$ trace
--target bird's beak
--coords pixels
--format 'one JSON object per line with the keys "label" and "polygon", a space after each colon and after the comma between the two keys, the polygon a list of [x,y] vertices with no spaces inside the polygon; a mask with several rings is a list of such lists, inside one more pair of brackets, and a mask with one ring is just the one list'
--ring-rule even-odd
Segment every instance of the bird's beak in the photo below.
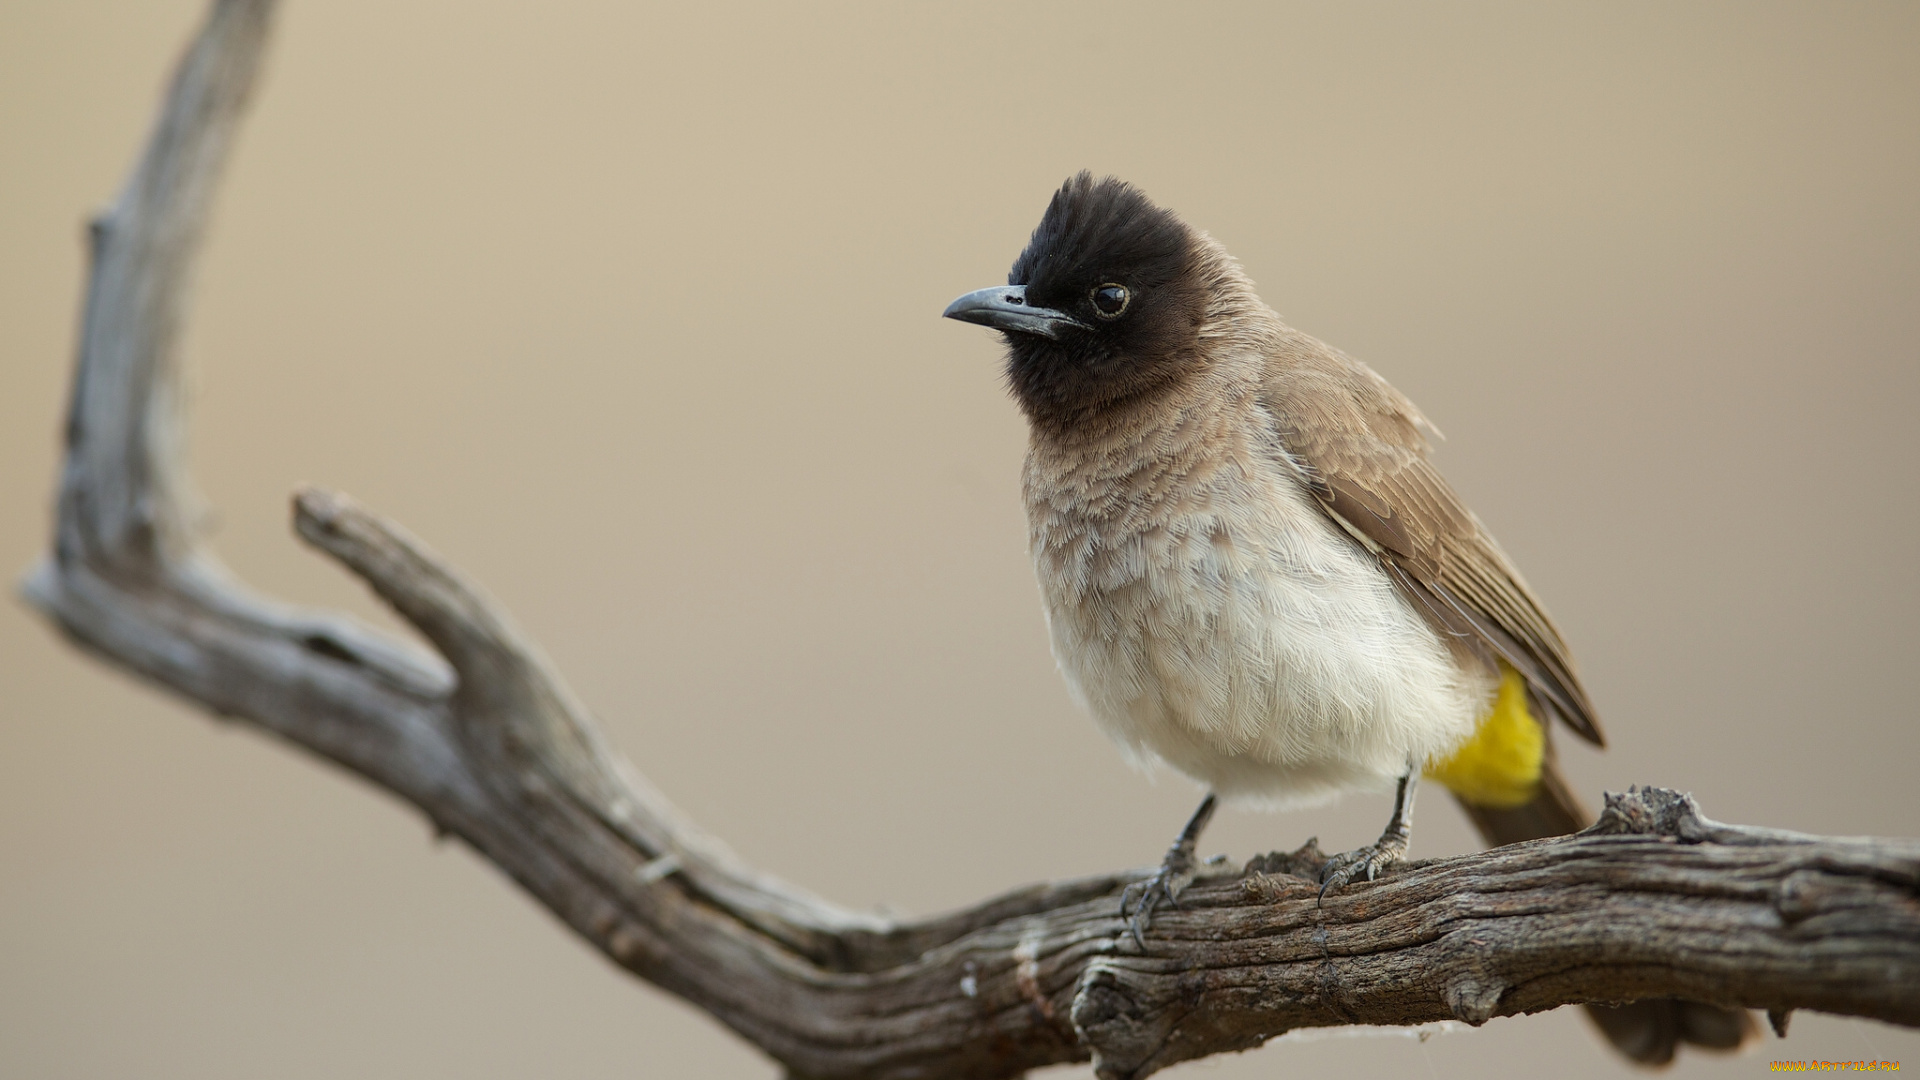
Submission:
{"label": "bird's beak", "polygon": [[1025,286],[1013,285],[976,290],[957,298],[943,312],[944,317],[991,327],[1004,331],[1034,334],[1057,340],[1067,328],[1090,330],[1090,326],[1058,310],[1027,305],[1025,297]]}

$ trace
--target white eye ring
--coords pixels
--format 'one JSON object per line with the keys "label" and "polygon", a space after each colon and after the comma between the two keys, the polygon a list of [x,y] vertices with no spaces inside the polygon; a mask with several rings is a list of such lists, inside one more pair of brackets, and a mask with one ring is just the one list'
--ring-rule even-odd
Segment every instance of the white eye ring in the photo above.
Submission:
{"label": "white eye ring", "polygon": [[[1102,319],[1113,320],[1124,314],[1130,304],[1131,297],[1130,292],[1124,285],[1108,282],[1097,286],[1090,292],[1089,299],[1096,315]],[[1118,306],[1108,310],[1102,301],[1111,302],[1113,298],[1109,293],[1109,289],[1117,293]]]}

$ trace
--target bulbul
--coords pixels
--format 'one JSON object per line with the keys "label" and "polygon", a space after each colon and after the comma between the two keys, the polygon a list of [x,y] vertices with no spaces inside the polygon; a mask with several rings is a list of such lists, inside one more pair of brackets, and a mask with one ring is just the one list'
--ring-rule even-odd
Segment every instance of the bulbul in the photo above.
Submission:
{"label": "bulbul", "polygon": [[[1282,808],[1319,804],[1348,791],[1396,790],[1392,817],[1378,842],[1327,861],[1323,889],[1371,878],[1406,853],[1415,785],[1423,773],[1450,789],[1491,844],[1576,832],[1590,821],[1555,767],[1547,732],[1552,718],[1598,746],[1604,736],[1566,644],[1516,567],[1428,459],[1432,426],[1414,405],[1365,364],[1283,323],[1222,246],[1124,182],[1079,173],[1058,190],[1004,285],[957,298],[944,315],[1003,332],[1008,383],[1031,427],[1023,484],[1033,559],[1055,657],[1073,696],[1129,757],[1145,766],[1165,762],[1209,789],[1157,872],[1122,901],[1137,941],[1160,901],[1172,902],[1193,874],[1195,842],[1221,798]],[[1679,1041],[1730,1049],[1756,1030],[1746,1012],[1664,999],[1593,1011],[1603,1030],[1625,1053],[1644,1063],[1667,1062]]]}

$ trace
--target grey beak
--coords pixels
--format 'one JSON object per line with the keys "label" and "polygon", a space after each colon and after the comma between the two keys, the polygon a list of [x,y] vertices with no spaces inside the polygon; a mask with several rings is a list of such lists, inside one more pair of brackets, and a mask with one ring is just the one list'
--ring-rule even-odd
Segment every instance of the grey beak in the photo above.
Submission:
{"label": "grey beak", "polygon": [[1090,326],[1058,310],[1026,305],[1025,286],[1015,285],[982,289],[967,293],[951,303],[943,313],[944,317],[987,326],[1004,331],[1034,334],[1057,340],[1067,328],[1090,330]]}

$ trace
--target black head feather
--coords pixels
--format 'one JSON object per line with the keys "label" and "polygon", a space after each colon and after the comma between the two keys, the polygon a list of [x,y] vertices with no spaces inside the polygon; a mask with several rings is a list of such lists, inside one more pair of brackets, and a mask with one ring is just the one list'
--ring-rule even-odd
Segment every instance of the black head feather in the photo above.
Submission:
{"label": "black head feather", "polygon": [[[1064,311],[1090,328],[1066,331],[1057,339],[1009,332],[1008,382],[1032,422],[1052,427],[1071,427],[1169,385],[1200,364],[1198,333],[1207,305],[1197,235],[1174,215],[1125,182],[1080,172],[1059,189],[1009,275],[1009,285],[1025,285],[1026,304]],[[1096,292],[1112,284],[1124,288],[1125,308],[1115,317],[1096,304]],[[1102,298],[1109,309],[1116,293]]]}

